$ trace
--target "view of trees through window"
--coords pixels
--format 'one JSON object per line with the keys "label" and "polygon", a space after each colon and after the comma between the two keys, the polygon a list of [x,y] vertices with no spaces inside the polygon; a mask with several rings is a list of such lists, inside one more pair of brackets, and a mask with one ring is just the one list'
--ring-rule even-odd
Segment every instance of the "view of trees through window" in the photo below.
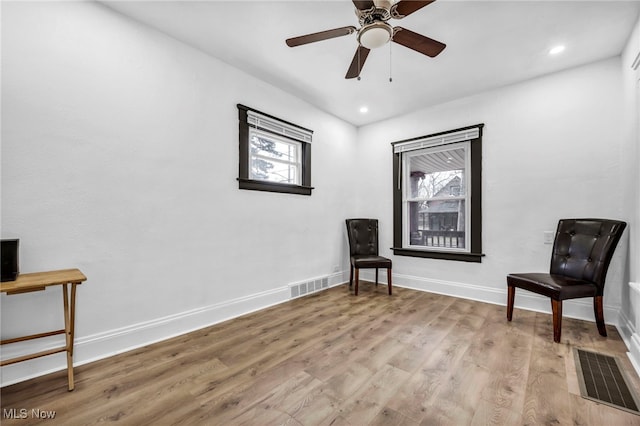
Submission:
{"label": "view of trees through window", "polygon": [[265,137],[258,134],[252,134],[250,140],[250,171],[252,179],[268,180],[274,182],[295,184],[299,184],[299,143],[284,141]]}
{"label": "view of trees through window", "polygon": [[[449,171],[432,172],[434,173],[423,174],[419,178],[417,184],[417,198],[425,198],[427,199],[439,197],[445,197],[454,195],[459,196],[463,187],[463,170],[447,170]],[[447,191],[443,191],[446,187]]]}

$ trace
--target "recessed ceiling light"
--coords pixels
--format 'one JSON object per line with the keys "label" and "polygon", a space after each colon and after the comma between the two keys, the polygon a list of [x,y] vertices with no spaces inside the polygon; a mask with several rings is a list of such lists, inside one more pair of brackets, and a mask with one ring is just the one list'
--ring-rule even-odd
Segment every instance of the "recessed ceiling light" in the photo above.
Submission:
{"label": "recessed ceiling light", "polygon": [[564,51],[565,50],[565,46],[563,45],[559,45],[550,49],[549,52],[550,55],[555,55],[560,53]]}
{"label": "recessed ceiling light", "polygon": [[364,106],[362,106],[362,108],[361,106],[359,110],[361,114],[362,112],[363,114],[368,112],[368,107]]}

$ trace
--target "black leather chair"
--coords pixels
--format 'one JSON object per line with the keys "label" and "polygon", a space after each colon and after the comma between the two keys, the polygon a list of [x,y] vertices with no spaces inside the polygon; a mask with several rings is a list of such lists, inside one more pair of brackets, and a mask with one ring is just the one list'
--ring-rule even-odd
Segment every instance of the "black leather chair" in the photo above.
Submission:
{"label": "black leather chair", "polygon": [[550,273],[516,273],[507,275],[508,296],[507,307],[507,319],[511,322],[514,307],[515,289],[519,288],[550,297],[553,317],[554,342],[560,342],[562,313],[562,300],[589,297],[594,297],[594,311],[596,322],[600,335],[607,336],[603,313],[603,293],[607,271],[615,249],[626,226],[625,222],[603,219],[561,219],[558,224],[552,254]]}
{"label": "black leather chair", "polygon": [[349,286],[351,287],[353,283],[354,273],[355,268],[355,295],[358,295],[359,273],[359,269],[364,268],[375,268],[375,284],[378,285],[378,268],[387,268],[388,295],[392,295],[392,260],[378,255],[378,223],[377,219],[369,219],[359,218],[357,219],[346,219],[346,224],[350,250],[350,277]]}

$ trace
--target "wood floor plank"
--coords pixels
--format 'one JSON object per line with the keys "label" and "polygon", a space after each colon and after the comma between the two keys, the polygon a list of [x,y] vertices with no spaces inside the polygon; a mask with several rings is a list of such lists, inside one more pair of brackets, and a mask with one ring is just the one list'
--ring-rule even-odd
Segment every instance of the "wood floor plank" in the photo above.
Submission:
{"label": "wood floor plank", "polygon": [[[494,407],[493,416],[511,418],[513,412],[520,413],[524,404],[532,346],[532,339],[523,338],[528,335],[533,335],[533,321],[527,322],[525,321],[520,329],[512,327],[510,322],[500,321],[503,316],[503,309],[488,316],[486,325],[482,336],[473,343],[467,355],[467,359],[473,360],[484,367],[492,373],[489,382],[481,392],[482,398]],[[522,312],[521,316],[534,318],[536,313],[530,312]],[[527,324],[531,324],[531,330],[527,330]]]}
{"label": "wood floor plank", "polygon": [[378,413],[378,414],[369,424],[373,426],[383,426],[387,425],[402,426],[415,426],[419,425],[419,423],[395,411],[388,408],[385,408]]}
{"label": "wood floor plank", "polygon": [[[385,286],[362,281],[358,297],[345,284],[161,342],[75,368],[76,390],[66,392],[66,370],[1,388],[2,425],[92,425],[116,422],[126,425],[180,425],[187,424],[238,425],[439,425],[522,425],[555,424],[596,425],[639,425],[639,416],[579,397],[572,349],[576,346],[618,357],[635,390],[640,389],[640,381],[626,356],[627,349],[615,327],[607,326],[608,337],[600,337],[594,323],[564,318],[561,344],[554,343],[550,315],[515,309],[513,321],[507,322],[505,307],[396,287],[393,296],[388,296]],[[55,411],[54,419],[10,418],[19,409]]]}
{"label": "wood floor plank", "polygon": [[326,384],[321,382],[308,392],[304,393],[301,392],[297,394],[298,401],[291,404],[283,404],[292,417],[306,425],[318,425],[323,424],[323,420],[334,412],[337,408],[340,402],[340,398],[336,396]]}
{"label": "wood floor plank", "polygon": [[500,425],[519,425],[522,423],[521,418],[521,413],[500,405],[497,405],[490,401],[483,399],[481,399],[469,424],[473,426]]}
{"label": "wood floor plank", "polygon": [[583,398],[578,395],[569,394],[571,402],[571,420],[573,425],[597,425],[636,426],[640,425],[640,416],[636,416],[603,404],[598,404],[592,401]]}
{"label": "wood floor plank", "polygon": [[469,305],[463,304],[454,309],[448,310],[446,315],[457,321],[450,321],[449,327],[441,340],[436,342],[426,360],[420,367],[386,404],[387,406],[414,420],[419,421],[423,418],[440,391],[446,386],[446,382],[462,359],[470,345],[474,332],[466,327],[458,325],[464,318],[466,311],[464,307]]}
{"label": "wood floor plank", "polygon": [[546,328],[551,325],[548,317],[538,313],[536,317],[536,333],[534,337],[534,344],[532,348],[523,418],[525,424],[571,424],[571,411],[567,380],[565,374],[565,357],[571,355],[567,345],[549,343],[546,338],[551,336]]}
{"label": "wood floor plank", "polygon": [[215,416],[218,422],[243,423],[251,419],[259,421],[262,416],[273,407],[278,407],[278,411],[285,413],[294,418],[293,413],[295,410],[291,408],[294,407],[307,397],[317,386],[322,384],[322,382],[306,373],[302,372],[294,377],[270,389],[263,389],[257,388],[255,392],[253,387],[245,392],[239,393],[238,398],[249,396],[248,400],[253,399],[253,403],[249,402],[246,407],[242,403],[241,399],[236,403],[233,410],[229,410],[226,416]]}
{"label": "wood floor plank", "polygon": [[349,363],[342,369],[326,381],[327,384],[334,394],[342,399],[346,399],[358,391],[371,377],[371,370],[364,365],[355,362],[353,363]]}

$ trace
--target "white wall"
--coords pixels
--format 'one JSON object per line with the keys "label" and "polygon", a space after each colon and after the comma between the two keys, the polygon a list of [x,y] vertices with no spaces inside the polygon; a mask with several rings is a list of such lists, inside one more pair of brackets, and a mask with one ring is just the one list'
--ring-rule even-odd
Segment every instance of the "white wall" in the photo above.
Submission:
{"label": "white wall", "polygon": [[[369,206],[369,215],[381,217],[384,254],[393,257],[395,284],[504,304],[506,300],[506,275],[511,272],[548,271],[552,245],[543,244],[543,231],[555,231],[558,219],[565,217],[603,217],[628,221],[632,218],[620,185],[628,177],[625,156],[629,144],[623,138],[621,65],[618,57],[418,111],[408,115],[359,128],[360,175],[369,180],[360,193],[360,203]],[[483,251],[486,255],[480,264],[396,256],[387,248],[392,246],[391,142],[471,125],[484,123],[482,200],[483,222]],[[626,263],[628,239],[625,233],[609,271],[605,293],[605,319],[612,324],[617,322]],[[516,305],[550,312],[549,300],[521,291],[516,294]],[[593,319],[593,306],[586,301],[565,303],[565,315]],[[376,198],[375,206],[367,201]]]}
{"label": "white wall", "polygon": [[[350,214],[352,170],[349,161],[355,151],[356,129],[261,81],[93,2],[4,2],[2,13],[2,238],[19,237],[21,273],[79,267],[89,278],[78,290],[76,363],[81,363],[289,299],[287,284],[330,275],[330,284],[342,283],[347,257],[343,219]],[[311,197],[238,190],[238,102],[314,130]],[[62,327],[60,288],[37,293],[1,297],[2,338]],[[2,368],[2,385],[65,366],[64,356],[56,355]],[[53,341],[3,346],[4,359],[33,347],[52,346]]]}

